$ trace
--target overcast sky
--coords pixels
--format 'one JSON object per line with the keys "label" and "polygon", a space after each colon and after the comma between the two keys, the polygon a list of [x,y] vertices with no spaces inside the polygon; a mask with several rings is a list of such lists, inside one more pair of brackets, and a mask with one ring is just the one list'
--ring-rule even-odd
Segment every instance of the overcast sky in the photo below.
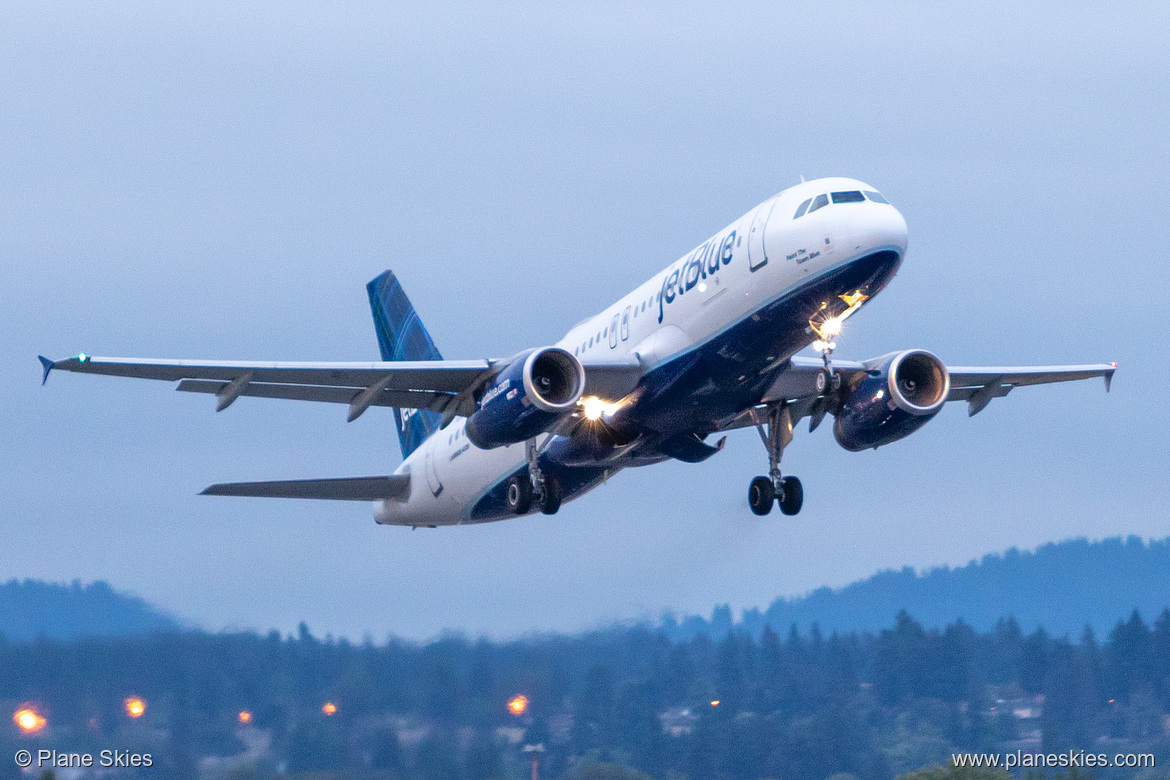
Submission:
{"label": "overcast sky", "polygon": [[[707,613],[718,602],[740,609],[866,576],[883,567],[957,565],[989,552],[1075,536],[1170,535],[1163,380],[1170,322],[1166,304],[1170,102],[1170,14],[1165,3],[816,3],[476,6],[392,3],[57,3],[34,0],[0,6],[0,578],[107,579],[207,628],[291,629],[303,618],[317,634],[429,637],[446,628],[504,636],[659,615],[665,609]],[[854,175],[878,187],[907,217],[911,250],[895,282],[847,326],[838,354],[853,359],[919,346],[954,364],[1120,362],[1111,395],[1098,382],[1019,390],[971,420],[958,404],[906,441],[857,455],[839,449],[827,424],[810,436],[802,425],[783,465],[806,485],[801,515],[757,518],[746,507],[747,482],[767,465],[754,431],[732,434],[725,452],[702,465],[670,464],[625,473],[558,513],[475,527],[415,531],[374,526],[368,504],[220,499],[195,495],[210,482],[390,473],[401,458],[390,412],[375,410],[347,426],[344,407],[245,398],[220,415],[208,397],[174,393],[171,384],[58,374],[42,389],[36,354],[358,361],[379,355],[363,284],[393,267],[445,358],[492,357],[547,344],[799,176]]]}

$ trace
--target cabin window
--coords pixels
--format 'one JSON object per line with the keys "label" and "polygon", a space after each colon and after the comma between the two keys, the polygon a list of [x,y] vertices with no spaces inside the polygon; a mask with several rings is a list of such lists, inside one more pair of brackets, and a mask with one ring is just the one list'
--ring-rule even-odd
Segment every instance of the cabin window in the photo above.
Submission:
{"label": "cabin window", "polygon": [[816,197],[813,201],[807,212],[810,214],[823,207],[828,205],[828,195],[822,194]]}
{"label": "cabin window", "polygon": [[860,191],[845,191],[843,192],[833,192],[832,197],[833,203],[837,204],[842,203],[861,202],[865,199]]}
{"label": "cabin window", "polygon": [[809,198],[802,202],[796,211],[793,218],[794,219],[801,217],[805,213],[813,199]]}

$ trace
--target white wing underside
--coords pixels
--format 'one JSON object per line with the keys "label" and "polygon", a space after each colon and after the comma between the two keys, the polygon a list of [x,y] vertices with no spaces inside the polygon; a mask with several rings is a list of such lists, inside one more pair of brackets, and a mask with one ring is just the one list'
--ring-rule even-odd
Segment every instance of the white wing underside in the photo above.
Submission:
{"label": "white wing underside", "polygon": [[[217,395],[217,410],[222,410],[242,396],[348,404],[350,421],[372,406],[424,409],[444,414],[448,419],[475,411],[474,394],[493,377],[503,360],[360,362],[228,362],[193,360],[159,360],[83,356],[57,361],[41,358],[46,378],[51,370],[178,382],[176,390]],[[636,356],[624,355],[583,361],[586,369],[586,394],[618,399],[633,389],[643,372]]]}
{"label": "white wing underside", "polygon": [[[1113,363],[1059,366],[984,367],[948,366],[950,385],[947,401],[967,401],[970,417],[983,410],[991,400],[1005,396],[1017,386],[1055,383],[1102,377],[1108,390],[1116,367]],[[721,423],[716,430],[726,430],[756,425],[765,404],[785,401],[789,402],[791,419],[795,425],[803,416],[816,416],[821,398],[815,386],[817,376],[823,369],[823,362],[817,358],[794,356],[787,371],[783,372],[765,395],[762,405],[748,410]],[[833,360],[834,370],[842,374],[845,383],[854,380],[871,369],[864,362]]]}
{"label": "white wing underside", "polygon": [[[372,406],[425,409],[444,414],[448,418],[474,412],[474,395],[494,374],[502,360],[387,362],[227,362],[192,360],[175,361],[81,356],[56,362],[41,357],[46,379],[50,370],[175,381],[179,391],[217,395],[217,409],[223,409],[242,396],[348,404],[350,421]],[[982,410],[992,399],[1006,396],[1014,387],[1104,377],[1107,389],[1116,367],[1111,364],[1015,367],[948,367],[951,385],[947,401],[967,401],[972,415]],[[824,367],[818,358],[795,356],[763,398],[763,404],[787,400],[794,422],[812,411],[820,397],[814,382]],[[633,389],[643,373],[637,356],[631,354],[583,361],[586,369],[586,394],[617,400]],[[834,368],[848,382],[871,369],[865,362],[834,360]],[[718,425],[719,430],[753,425],[750,409]]]}
{"label": "white wing underside", "polygon": [[[371,406],[426,409],[442,414],[444,425],[456,416],[473,413],[476,393],[493,377],[504,360],[386,362],[228,362],[189,360],[175,361],[81,356],[55,362],[41,357],[45,381],[52,370],[177,382],[176,390],[216,395],[218,412],[242,396],[348,404],[348,420],[355,419]],[[1104,377],[1107,390],[1116,367],[1112,363],[1068,366],[1007,367],[950,367],[950,389],[947,401],[967,401],[969,415],[979,413],[992,399],[1004,396],[1018,386]],[[372,501],[403,498],[410,490],[409,475],[215,484],[203,491],[208,495],[302,498]],[[787,401],[793,424],[809,415],[817,425],[825,413],[826,401],[816,389],[816,376],[824,369],[820,359],[796,356],[767,392],[762,404],[720,422],[713,429],[719,431],[757,425],[766,404]],[[618,400],[633,390],[644,372],[636,354],[586,360],[586,394]],[[834,360],[834,368],[850,383],[871,369],[863,362]]]}

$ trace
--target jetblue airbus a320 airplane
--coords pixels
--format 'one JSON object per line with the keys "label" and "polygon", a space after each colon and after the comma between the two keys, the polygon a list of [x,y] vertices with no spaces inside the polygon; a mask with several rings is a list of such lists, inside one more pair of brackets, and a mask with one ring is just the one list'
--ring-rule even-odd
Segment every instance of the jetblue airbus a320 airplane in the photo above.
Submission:
{"label": "jetblue airbus a320 airplane", "polygon": [[[808,417],[810,433],[832,414],[835,439],[850,452],[879,447],[909,435],[930,421],[947,401],[966,401],[971,416],[1018,386],[1102,377],[1107,390],[1117,364],[1026,367],[949,367],[928,351],[910,348],[860,362],[832,359],[841,326],[891,281],[905,257],[908,229],[901,213],[872,187],[852,178],[827,178],[801,183],[765,201],[603,311],[579,322],[559,343],[496,359],[444,361],[392,272],[387,271],[367,285],[383,362],[308,363],[125,359],[87,356],[54,361],[41,357],[46,381],[51,370],[175,381],[179,391],[212,394],[220,412],[242,396],[347,404],[350,422],[373,406],[392,407],[405,460],[388,476],[218,484],[203,491],[211,495],[361,500],[374,502],[374,517],[381,524],[434,527],[501,520],[537,510],[551,514],[625,467],[649,465],[672,459],[698,464],[720,451],[725,440],[707,441],[713,434],[750,425],[758,430],[767,455],[768,472],[751,480],[747,498],[752,512],[764,516],[776,502],[785,515],[799,513],[804,498],[800,480],[780,474],[781,457],[799,420]],[[811,344],[821,357],[796,355]]]}

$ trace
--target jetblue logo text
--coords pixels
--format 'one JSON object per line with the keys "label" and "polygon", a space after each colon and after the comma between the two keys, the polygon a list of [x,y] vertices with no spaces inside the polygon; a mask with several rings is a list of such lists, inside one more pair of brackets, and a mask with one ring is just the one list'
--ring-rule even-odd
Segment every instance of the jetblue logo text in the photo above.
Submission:
{"label": "jetblue logo text", "polygon": [[658,296],[659,310],[658,322],[662,323],[664,316],[664,307],[693,288],[700,280],[718,272],[721,266],[725,266],[731,263],[737,231],[733,230],[722,239],[712,239],[694,250],[677,268],[664,275],[662,287]]}

